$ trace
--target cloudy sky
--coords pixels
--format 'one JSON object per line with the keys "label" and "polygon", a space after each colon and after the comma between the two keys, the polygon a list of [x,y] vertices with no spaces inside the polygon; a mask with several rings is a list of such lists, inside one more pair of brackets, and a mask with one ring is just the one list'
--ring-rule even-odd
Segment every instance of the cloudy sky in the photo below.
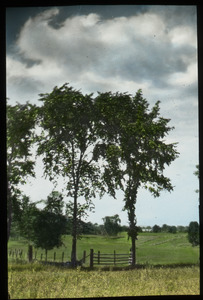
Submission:
{"label": "cloudy sky", "polygon": [[[29,101],[37,104],[39,98],[38,94],[50,92],[56,86],[60,86],[67,82],[76,89],[80,89],[84,93],[92,93],[96,96],[98,91],[127,92],[134,94],[141,88],[144,96],[151,105],[160,99],[161,115],[171,119],[170,125],[176,127],[165,140],[168,142],[178,142],[178,149],[180,156],[165,171],[165,175],[170,177],[175,190],[171,193],[163,192],[159,198],[154,198],[145,190],[139,190],[136,209],[138,225],[161,225],[165,223],[169,225],[188,225],[190,221],[198,220],[198,194],[194,192],[198,187],[198,179],[194,176],[195,166],[198,162],[198,99],[196,10],[195,6],[138,6],[134,5],[118,6],[87,6],[12,8],[7,8],[7,23],[6,27],[7,45],[7,96],[11,105],[17,101],[23,103]],[[108,215],[119,214],[123,224],[127,224],[127,212],[122,212],[123,202],[123,193],[118,190],[117,201],[106,195],[102,200],[95,199],[95,213],[90,213],[88,221],[102,223],[102,217]],[[42,162],[38,158],[36,166],[37,179],[29,181],[22,189],[35,201],[46,198],[53,188],[52,184],[43,178]]]}

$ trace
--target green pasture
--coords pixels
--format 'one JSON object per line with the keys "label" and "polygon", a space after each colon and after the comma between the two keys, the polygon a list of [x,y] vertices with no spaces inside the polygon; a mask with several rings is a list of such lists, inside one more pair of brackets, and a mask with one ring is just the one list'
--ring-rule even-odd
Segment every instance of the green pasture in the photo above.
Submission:
{"label": "green pasture", "polygon": [[[162,265],[175,264],[199,264],[199,247],[194,247],[188,242],[186,233],[178,233],[174,234],[168,233],[139,233],[136,245],[136,255],[138,264]],[[77,253],[78,259],[82,259],[84,250],[86,251],[86,255],[89,255],[90,249],[94,249],[95,252],[99,251],[102,253],[113,253],[113,252],[129,254],[131,244],[127,237],[127,233],[121,233],[116,237],[110,237],[95,235],[85,235],[80,239],[78,240],[77,247]],[[63,251],[64,253],[64,261],[70,260],[71,248],[72,241],[70,235],[68,235],[63,238],[64,245],[57,249],[57,248],[48,251],[48,260],[53,261],[54,253],[56,251],[56,261],[61,261]],[[13,249],[23,249],[23,259],[26,259],[27,247],[27,243],[25,240],[21,239],[16,240],[10,239],[8,246],[8,250]],[[37,252],[37,260],[40,260],[41,254],[43,252],[43,259],[45,259],[45,251],[41,249],[34,249],[34,256]],[[15,257],[8,256],[8,261],[13,261]],[[87,259],[87,265],[89,262],[88,257]]]}

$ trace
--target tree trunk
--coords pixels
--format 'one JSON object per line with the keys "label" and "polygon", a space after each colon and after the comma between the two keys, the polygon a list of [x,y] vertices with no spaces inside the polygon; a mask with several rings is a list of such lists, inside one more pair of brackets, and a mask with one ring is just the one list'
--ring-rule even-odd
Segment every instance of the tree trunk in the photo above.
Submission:
{"label": "tree trunk", "polygon": [[131,250],[132,256],[132,261],[131,265],[134,266],[136,265],[136,239],[133,235],[131,238],[132,246]]}
{"label": "tree trunk", "polygon": [[74,198],[73,219],[72,236],[72,246],[71,259],[71,263],[73,267],[76,267],[76,253],[77,247],[76,249],[77,237],[77,195],[75,195]]}
{"label": "tree trunk", "polygon": [[74,235],[72,235],[72,246],[71,259],[71,263],[73,267],[76,267],[76,236]]}
{"label": "tree trunk", "polygon": [[9,240],[11,228],[12,218],[12,204],[11,193],[8,183],[7,186],[7,243]]}
{"label": "tree trunk", "polygon": [[28,245],[28,262],[32,262],[33,258],[33,250],[32,245]]}
{"label": "tree trunk", "polygon": [[137,196],[138,184],[136,184],[133,189],[130,189],[130,194],[128,200],[126,204],[126,207],[128,211],[129,227],[129,235],[131,239],[132,245],[131,249],[132,257],[132,266],[135,266],[136,264],[136,245],[137,233],[136,222],[135,207]]}

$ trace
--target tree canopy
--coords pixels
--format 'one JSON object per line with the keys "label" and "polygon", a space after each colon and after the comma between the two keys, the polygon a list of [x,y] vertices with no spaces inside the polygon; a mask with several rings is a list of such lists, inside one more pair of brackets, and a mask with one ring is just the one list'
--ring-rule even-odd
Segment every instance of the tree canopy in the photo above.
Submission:
{"label": "tree canopy", "polygon": [[[45,249],[46,251],[51,249],[62,245],[62,234],[65,234],[66,230],[66,226],[67,222],[62,210],[64,204],[62,195],[55,191],[48,196],[46,200],[42,200],[35,203],[31,202],[29,197],[24,195],[18,200],[18,204],[13,208],[15,208],[14,221],[16,222],[21,235],[28,241],[29,245],[34,245],[35,247]],[[37,208],[36,204],[41,202],[45,203],[45,207],[42,209]]]}
{"label": "tree canopy", "polygon": [[135,264],[135,241],[137,237],[136,222],[135,206],[137,199],[138,188],[142,186],[150,191],[155,197],[159,196],[162,190],[172,191],[173,187],[169,178],[163,175],[164,168],[179,156],[176,150],[176,143],[166,143],[163,138],[174,128],[167,126],[170,120],[159,116],[160,107],[160,101],[157,101],[150,111],[149,108],[149,103],[143,98],[141,89],[134,96],[126,93],[101,93],[96,97],[95,102],[99,121],[97,125],[98,135],[102,141],[100,145],[98,145],[96,154],[98,159],[101,158],[107,163],[104,167],[103,177],[109,189],[113,194],[116,188],[121,188],[124,192],[124,210],[128,212],[129,226],[129,235],[132,241],[133,264]]}
{"label": "tree canopy", "polygon": [[[55,87],[51,93],[40,94],[42,106],[37,108],[28,104],[10,109],[8,113],[9,124],[14,124],[20,118],[24,118],[20,124],[21,128],[17,131],[16,138],[14,134],[16,128],[10,129],[8,144],[9,157],[8,162],[9,178],[10,182],[18,183],[24,175],[29,174],[33,175],[34,162],[29,159],[31,143],[33,139],[32,130],[37,120],[37,124],[41,130],[37,138],[37,155],[41,155],[44,163],[44,175],[56,183],[59,176],[64,176],[66,195],[69,200],[67,207],[67,211],[72,222],[72,252],[71,257],[72,265],[76,266],[76,243],[82,216],[88,209],[93,207],[93,200],[99,192],[100,197],[106,192],[115,198],[117,189],[121,189],[123,193],[124,209],[128,215],[129,225],[128,234],[132,242],[132,264],[136,264],[136,249],[135,244],[138,230],[135,209],[137,198],[138,189],[142,187],[150,191],[157,198],[163,190],[171,192],[173,188],[170,178],[164,176],[164,169],[172,163],[178,156],[175,143],[166,143],[165,138],[173,128],[169,126],[170,119],[160,117],[160,100],[151,108],[139,89],[134,96],[127,93],[99,93],[94,99],[93,94],[85,95],[66,84],[61,87]],[[59,195],[52,195],[47,201],[47,213],[52,214],[61,211],[60,203],[61,199]],[[15,143],[15,138],[19,139],[16,151],[12,143]],[[15,122],[13,123],[10,114],[14,110]],[[53,198],[56,205],[53,212]],[[17,133],[22,131],[22,136]],[[83,203],[79,203],[82,197]],[[13,158],[13,169],[11,166]],[[46,218],[44,214],[44,223]]]}
{"label": "tree canopy", "polygon": [[21,192],[18,186],[19,183],[24,184],[26,183],[25,179],[26,179],[28,175],[35,176],[34,169],[35,162],[32,157],[31,148],[35,140],[35,135],[34,131],[37,113],[36,106],[31,104],[27,102],[26,104],[20,104],[18,103],[12,107],[9,103],[7,106],[7,210],[8,214],[7,223],[8,233],[7,235],[9,239],[13,210],[13,206],[16,205],[15,201],[19,196]]}
{"label": "tree canopy", "polygon": [[120,225],[121,221],[118,214],[113,215],[115,216],[107,216],[103,218],[104,226],[104,228],[107,234],[110,235],[116,235],[121,231],[121,227]]}
{"label": "tree canopy", "polygon": [[194,221],[192,222],[190,222],[188,229],[188,238],[189,242],[193,245],[191,246],[195,246],[199,245],[199,226],[198,222]]}
{"label": "tree canopy", "polygon": [[104,191],[100,176],[100,169],[93,156],[93,151],[97,138],[95,131],[95,119],[93,111],[94,104],[93,103],[92,95],[84,95],[66,84],[59,88],[56,86],[50,94],[41,94],[40,100],[43,104],[40,110],[39,120],[39,124],[42,129],[42,132],[38,139],[38,155],[43,155],[44,167],[45,174],[50,180],[54,181],[59,176],[63,176],[66,182],[66,196],[73,199],[72,232],[72,264],[75,265],[76,261],[76,241],[78,229],[79,210],[78,197],[84,197],[87,205],[82,208],[88,208],[91,204],[93,199],[96,195],[95,191],[99,191],[101,195]]}

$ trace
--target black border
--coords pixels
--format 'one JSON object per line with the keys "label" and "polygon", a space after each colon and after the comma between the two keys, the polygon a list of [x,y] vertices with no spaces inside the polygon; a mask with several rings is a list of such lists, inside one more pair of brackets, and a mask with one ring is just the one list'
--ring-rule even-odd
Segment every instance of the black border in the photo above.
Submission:
{"label": "black border", "polygon": [[0,276],[0,295],[5,299],[7,299],[8,292],[7,265],[7,224],[6,183],[6,105],[6,64],[5,60],[6,56],[6,40],[5,36],[6,28],[6,7],[43,7],[56,6],[79,5],[104,5],[121,4],[126,5],[130,4],[141,5],[185,5],[183,6],[191,5],[195,5],[197,9],[198,47],[198,90],[199,112],[199,154],[200,176],[200,201],[199,210],[200,232],[200,295],[194,296],[195,295],[177,296],[161,296],[119,297],[114,297],[120,299],[120,298],[143,299],[150,298],[154,299],[157,297],[162,300],[162,297],[167,297],[167,299],[175,299],[173,297],[191,299],[200,299],[203,294],[203,277],[202,273],[203,267],[203,190],[203,159],[202,155],[203,151],[203,145],[202,141],[203,133],[203,86],[202,82],[203,78],[202,70],[203,62],[203,43],[202,39],[203,17],[203,6],[198,4],[198,1],[128,1],[130,0],[122,1],[84,1],[46,0],[25,1],[9,0],[0,2],[0,35],[1,39],[0,56],[0,64],[1,70],[0,81],[1,87],[0,91],[1,95],[0,102],[0,131],[1,135],[0,144],[0,160],[1,164],[0,181],[0,196],[1,201],[0,216],[0,228],[1,232],[0,237],[0,257],[1,261]]}

